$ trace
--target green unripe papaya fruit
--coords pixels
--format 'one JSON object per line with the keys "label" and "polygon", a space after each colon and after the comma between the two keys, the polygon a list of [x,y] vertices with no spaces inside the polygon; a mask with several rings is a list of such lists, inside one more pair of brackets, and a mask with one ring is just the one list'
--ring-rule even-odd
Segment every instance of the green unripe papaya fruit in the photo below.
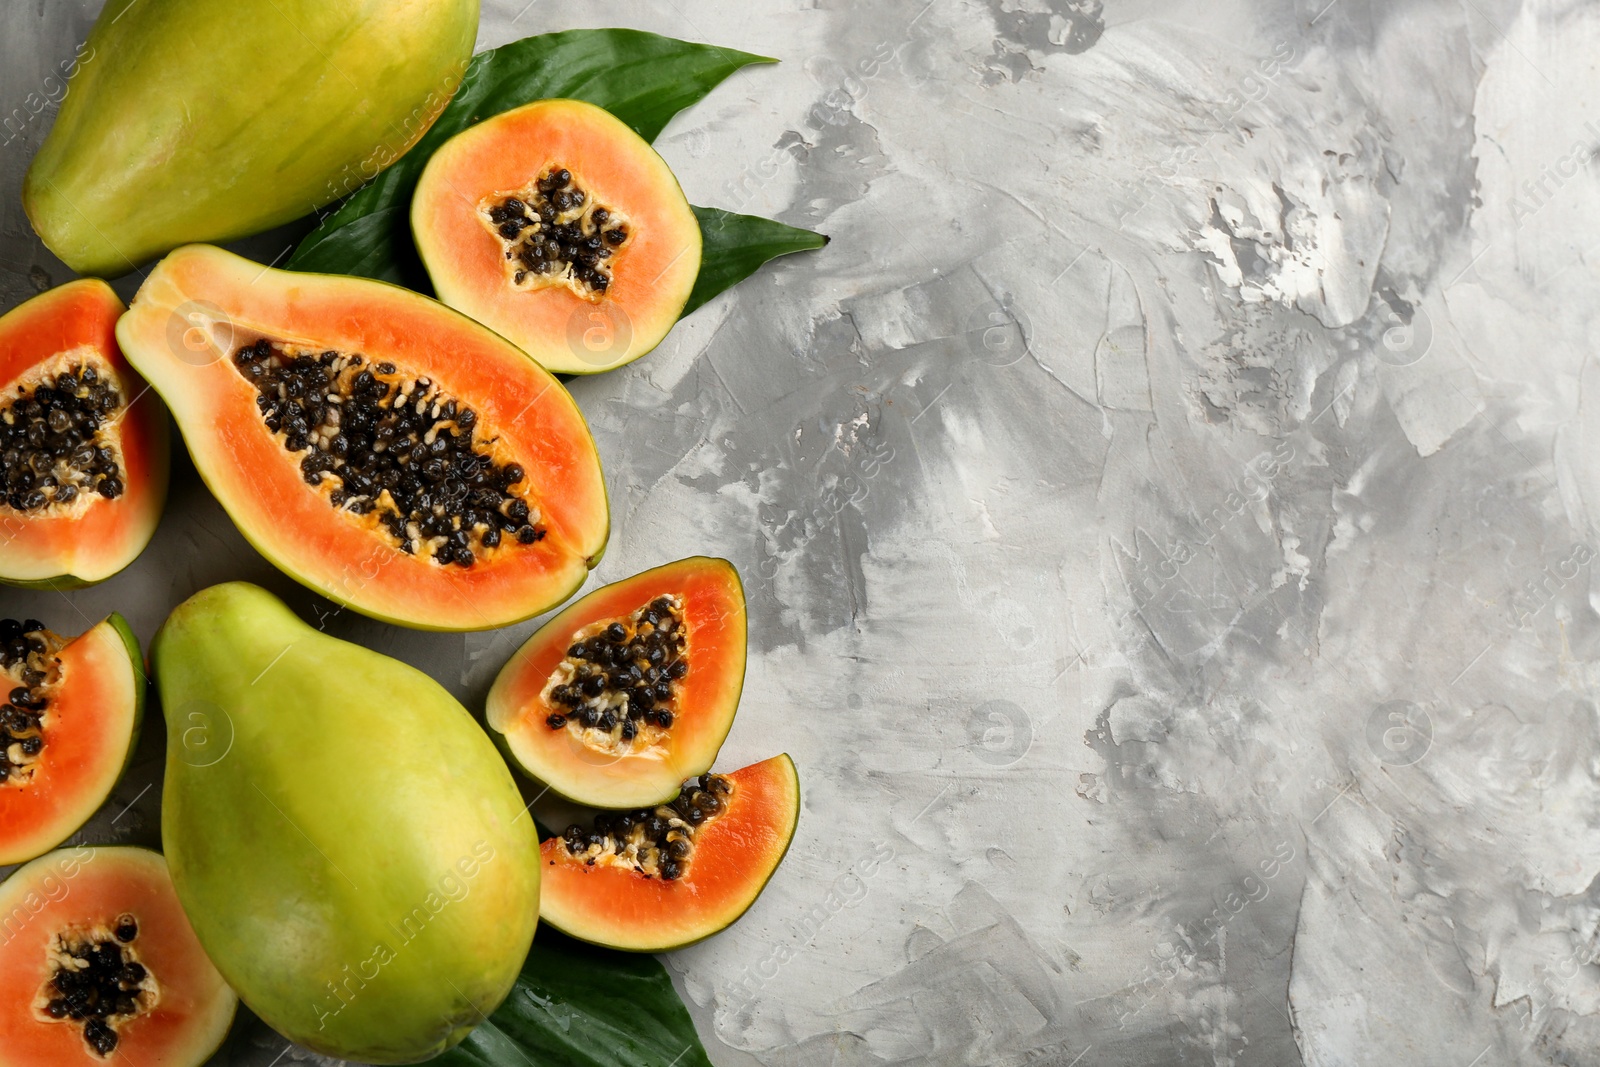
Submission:
{"label": "green unripe papaya fruit", "polygon": [[29,169],[23,193],[27,215],[49,249],[79,273],[116,277],[177,246],[193,242],[224,242],[291,221],[351,192],[395,160],[425,132],[454,93],[469,61],[478,26],[479,0],[109,0],[77,59],[53,129]]}
{"label": "green unripe papaya fruit", "polygon": [[495,746],[463,707],[432,679],[408,665],[311,629],[270,593],[244,582],[205,589],[176,608],[153,640],[152,660],[169,732],[162,819],[163,846],[179,899],[204,949],[246,1005],[281,1034],[324,1055],[381,1064],[417,1062],[455,1045],[507,995],[531,944],[540,901],[537,831]]}

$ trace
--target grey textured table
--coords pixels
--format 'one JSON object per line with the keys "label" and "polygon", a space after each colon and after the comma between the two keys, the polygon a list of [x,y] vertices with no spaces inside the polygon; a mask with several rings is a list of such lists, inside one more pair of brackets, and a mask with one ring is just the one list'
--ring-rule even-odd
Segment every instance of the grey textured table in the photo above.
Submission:
{"label": "grey textured table", "polygon": [[[1584,1063],[1600,1058],[1600,729],[1592,696],[1600,650],[1593,563],[1600,510],[1600,366],[1592,358],[1600,277],[1589,258],[1600,241],[1600,7],[1576,2],[1301,0],[1071,2],[1067,0],[641,4],[487,3],[481,44],[577,25],[629,25],[775,55],[785,64],[741,73],[669,128],[659,143],[694,202],[771,215],[833,235],[826,251],[781,261],[683,323],[653,356],[575,387],[606,461],[616,528],[597,583],[696,551],[727,555],[747,578],[753,635],[749,682],[722,766],[791,751],[807,788],[800,832],[786,864],[751,914],[725,934],[669,958],[717,1064],[1419,1064]],[[66,630],[116,608],[148,639],[168,608],[197,588],[232,577],[262,581],[307,614],[330,610],[260,561],[183,464],[157,542],[127,574],[75,595],[3,593],[4,614],[34,614]],[[13,0],[0,10],[0,109],[14,116],[0,149],[0,293],[6,306],[68,274],[34,240],[17,203],[21,174],[54,113],[26,103],[87,32],[96,4]],[[472,706],[530,625],[467,638],[405,632],[342,613],[329,629],[425,667]],[[156,841],[160,730],[151,730],[140,762],[88,838]],[[263,1032],[233,1062],[267,1065],[282,1048]],[[244,246],[269,261],[288,243],[275,234]]]}

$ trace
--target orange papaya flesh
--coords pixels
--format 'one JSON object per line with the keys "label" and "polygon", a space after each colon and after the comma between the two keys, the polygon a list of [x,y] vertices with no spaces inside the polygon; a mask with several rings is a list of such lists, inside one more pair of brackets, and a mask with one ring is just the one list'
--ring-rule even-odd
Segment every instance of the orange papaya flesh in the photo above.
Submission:
{"label": "orange papaya flesh", "polygon": [[574,100],[543,100],[507,111],[458,134],[433,154],[417,186],[412,207],[412,226],[417,246],[440,299],[509,338],[551,371],[581,375],[605,371],[637,359],[658,345],[682,313],[699,272],[702,247],[700,225],[670,169],[652,147],[623,122],[596,105]]}
{"label": "orange papaya flesh", "polygon": [[797,824],[800,804],[799,780],[792,760],[785,754],[725,775],[710,775],[686,786],[673,806],[597,816],[591,828],[576,825],[542,843],[541,920],[580,940],[628,951],[658,952],[687,946],[725,928],[745,913],[766,886],[788,849]]}
{"label": "orange papaya flesh", "polygon": [[37,620],[0,620],[0,865],[24,862],[54,848],[79,829],[105,802],[133,756],[142,719],[146,680],[139,644],[122,616],[114,614],[71,641],[45,629]]}
{"label": "orange papaya flesh", "polygon": [[27,587],[73,588],[107,579],[131,563],[151,540],[164,506],[168,475],[168,433],[165,412],[119,351],[114,328],[124,306],[107,284],[85,278],[47,291],[0,317],[0,551],[0,582]]}
{"label": "orange papaya flesh", "polygon": [[0,951],[0,1067],[102,1067],[107,1063],[160,1064],[169,1067],[201,1067],[224,1041],[238,1002],[202,949],[178,901],[165,861],[158,853],[134,847],[81,847],[49,853],[16,871],[0,888],[0,919],[5,931]]}
{"label": "orange papaya flesh", "polygon": [[746,663],[746,607],[737,571],[724,559],[693,557],[660,566],[590,593],[544,624],[510,659],[490,689],[486,721],[516,766],[563,797],[594,807],[623,808],[671,801],[683,780],[708,771],[728,733],[740,700]]}
{"label": "orange papaya flesh", "polygon": [[610,517],[598,455],[582,414],[561,384],[507,341],[435,301],[379,281],[273,270],[210,246],[190,246],[170,254],[153,270],[117,329],[125,350],[170,406],[200,475],[247,539],[285,574],[357,611],[403,625],[436,630],[475,630],[502,626],[546,611],[574,593],[605,549]]}

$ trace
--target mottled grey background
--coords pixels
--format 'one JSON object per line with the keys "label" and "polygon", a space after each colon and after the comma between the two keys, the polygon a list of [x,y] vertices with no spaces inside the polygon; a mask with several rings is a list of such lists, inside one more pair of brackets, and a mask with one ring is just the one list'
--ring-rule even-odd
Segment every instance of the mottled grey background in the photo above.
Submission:
{"label": "mottled grey background", "polygon": [[[717,1064],[1265,1065],[1591,1063],[1600,1058],[1600,728],[1592,695],[1600,653],[1593,565],[1600,512],[1600,365],[1589,355],[1599,327],[1600,8],[1551,0],[999,0],[593,3],[488,3],[482,45],[569,26],[629,25],[774,55],[785,63],[741,73],[670,127],[658,143],[693,200],[826,230],[831,247],[778,263],[690,318],[647,360],[574,386],[606,461],[617,527],[596,583],[695,551],[728,555],[747,578],[753,636],[750,681],[721,766],[736,767],[786,748],[800,764],[807,800],[794,850],[758,905],[729,932],[669,958]],[[266,583],[314,619],[332,610],[267,568],[185,468],[156,543],[127,574],[74,596],[4,593],[5,608],[71,630],[116,608],[148,638],[170,606],[204,584],[241,576]],[[88,30],[96,3],[10,0],[0,11],[0,110],[17,117]],[[343,613],[328,628],[419,664],[474,705],[527,627],[464,638],[404,632]],[[68,275],[33,239],[17,202],[22,173],[54,110],[0,133],[0,291],[6,306]],[[89,838],[155,841],[159,736]],[[230,1062],[263,1067],[282,1047],[264,1032],[234,1047]],[[245,246],[268,261],[289,244],[281,234]]]}

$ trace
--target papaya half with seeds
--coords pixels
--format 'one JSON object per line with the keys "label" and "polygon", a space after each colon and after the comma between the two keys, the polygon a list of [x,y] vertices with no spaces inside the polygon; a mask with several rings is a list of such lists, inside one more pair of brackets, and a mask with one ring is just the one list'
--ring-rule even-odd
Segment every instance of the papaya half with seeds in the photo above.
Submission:
{"label": "papaya half with seeds", "polygon": [[13,873],[0,887],[0,1035],[0,1067],[104,1067],[108,1064],[202,1067],[223,1044],[239,1001],[204,952],[179,903],[163,856],[137,847],[77,847],[44,855]]}
{"label": "papaya half with seeds", "polygon": [[511,988],[533,939],[539,899],[538,837],[508,768],[473,717],[439,684],[411,666],[314,630],[266,591],[242,582],[203,589],[173,611],[152,643],[151,662],[169,728],[161,839],[177,891],[201,944],[245,1004],[281,1034],[324,1055],[366,1063],[415,1063],[452,1047],[495,1009]]}
{"label": "papaya half with seeds", "polygon": [[556,793],[583,805],[605,808],[626,808],[671,801],[683,780],[709,770],[732,725],[741,694],[746,665],[747,625],[743,588],[734,566],[724,559],[693,557],[658,567],[594,591],[561,612],[533,634],[502,669],[488,694],[487,722],[515,764]]}
{"label": "papaya half with seeds", "polygon": [[431,157],[418,183],[411,208],[415,241],[439,298],[509,338],[552,372],[593,374],[626,364],[655,348],[679,318],[698,277],[702,248],[700,225],[670,169],[652,147],[622,121],[596,105],[574,100],[543,100],[504,112],[454,136]]}
{"label": "papaya half with seeds", "polygon": [[186,242],[231,240],[281,225],[353,192],[404,153],[432,124],[452,96],[467,68],[478,27],[479,0],[109,0],[78,60],[53,128],[27,172],[23,207],[46,246],[79,273],[113,277]]}
{"label": "papaya half with seeds", "polygon": [[577,823],[542,843],[541,920],[577,939],[625,951],[660,952],[691,945],[729,926],[749,909],[775,872],[792,840],[800,809],[799,778],[790,756],[780,755],[740,770],[687,783],[674,803],[634,811],[597,813],[588,827]]}
{"label": "papaya half with seeds", "polygon": [[508,342],[440,303],[384,282],[273,270],[208,245],[173,252],[152,271],[117,330],[125,351],[170,407],[201,476],[246,538],[269,560],[301,583],[355,610],[403,625],[436,630],[476,630],[502,626],[546,611],[574,593],[604,551],[610,518],[599,458],[583,416],[562,384]]}
{"label": "papaya half with seeds", "polygon": [[133,757],[142,720],[146,686],[143,658],[137,640],[125,620],[115,613],[73,640],[48,631],[38,620],[0,619],[0,866],[29,860],[60,844],[81,827],[104,804]]}
{"label": "papaya half with seeds", "polygon": [[125,308],[106,283],[86,278],[49,290],[0,317],[0,582],[18,586],[69,589],[105,580],[123,569],[144,550],[159,523],[168,485],[168,426],[159,401],[127,363],[117,345],[114,328]]}

